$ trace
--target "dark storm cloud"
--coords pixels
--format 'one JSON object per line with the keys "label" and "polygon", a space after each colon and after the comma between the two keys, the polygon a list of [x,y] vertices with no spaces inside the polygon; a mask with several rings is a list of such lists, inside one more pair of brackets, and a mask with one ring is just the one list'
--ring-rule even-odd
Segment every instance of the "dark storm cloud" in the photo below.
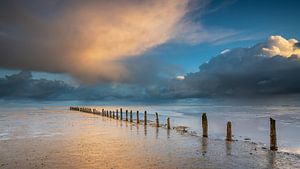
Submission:
{"label": "dark storm cloud", "polygon": [[[197,97],[212,97],[235,96],[262,96],[288,94],[295,94],[300,93],[300,60],[298,55],[294,54],[290,56],[281,56],[279,55],[271,56],[263,54],[263,49],[268,46],[268,43],[262,43],[250,48],[239,48],[228,51],[213,58],[208,62],[201,65],[198,72],[187,74],[184,80],[172,80],[167,87],[159,89],[159,93],[163,93],[162,97],[176,98]],[[272,49],[276,47],[272,45]]]}
{"label": "dark storm cloud", "polygon": [[68,95],[74,91],[74,88],[66,84],[62,81],[55,81],[43,79],[33,79],[32,76],[31,72],[25,71],[19,72],[21,73],[11,75],[4,78],[0,78],[0,98],[5,99],[66,99],[70,99]]}
{"label": "dark storm cloud", "polygon": [[27,71],[23,71],[0,79],[0,99],[8,99],[12,100],[19,99],[47,100],[96,100],[119,99],[133,99],[144,98],[145,94],[144,88],[134,85],[103,84],[99,85],[90,86],[82,85],[78,87],[75,87],[67,84],[62,81],[55,80],[37,79],[33,79],[31,72]]}

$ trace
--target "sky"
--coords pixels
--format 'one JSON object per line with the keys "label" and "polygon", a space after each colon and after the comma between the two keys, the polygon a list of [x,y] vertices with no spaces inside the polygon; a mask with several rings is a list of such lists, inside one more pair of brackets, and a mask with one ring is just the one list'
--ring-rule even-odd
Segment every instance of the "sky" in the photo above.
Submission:
{"label": "sky", "polygon": [[236,96],[240,97],[296,94],[300,93],[300,83],[298,79],[300,71],[299,51],[300,27],[299,19],[300,13],[298,9],[300,2],[295,0],[258,1],[254,0],[229,0],[225,1],[215,0],[131,0],[101,1],[60,0],[48,1],[26,0],[22,1],[12,0],[1,0],[0,5],[0,75],[0,98],[5,99],[27,98],[32,99],[112,99],[117,98],[140,99],[166,99],[212,97]]}

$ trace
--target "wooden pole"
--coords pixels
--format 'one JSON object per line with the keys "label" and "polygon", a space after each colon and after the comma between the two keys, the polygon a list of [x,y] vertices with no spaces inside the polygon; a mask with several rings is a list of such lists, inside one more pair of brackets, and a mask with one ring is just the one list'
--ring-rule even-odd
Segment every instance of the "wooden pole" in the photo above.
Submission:
{"label": "wooden pole", "polygon": [[126,110],[126,121],[128,121],[128,110]]}
{"label": "wooden pole", "polygon": [[270,149],[273,151],[277,151],[278,149],[277,145],[276,130],[276,121],[274,119],[270,118]]}
{"label": "wooden pole", "polygon": [[120,108],[120,120],[124,119],[123,118],[122,112],[122,108]]}
{"label": "wooden pole", "polygon": [[113,118],[115,118],[115,111],[113,111]]}
{"label": "wooden pole", "polygon": [[116,111],[116,119],[118,120],[119,119],[118,112],[118,108]]}
{"label": "wooden pole", "polygon": [[156,127],[159,127],[159,119],[157,111],[156,114]]}
{"label": "wooden pole", "polygon": [[130,112],[130,122],[133,122],[132,109]]}
{"label": "wooden pole", "polygon": [[147,125],[147,111],[145,111],[144,114],[144,125]]}
{"label": "wooden pole", "polygon": [[113,112],[109,111],[109,115],[110,113],[109,117],[111,118],[112,117],[112,113]]}
{"label": "wooden pole", "polygon": [[202,116],[202,125],[203,133],[203,137],[208,137],[208,123],[206,113],[203,113]]}
{"label": "wooden pole", "polygon": [[232,141],[232,125],[230,121],[228,121],[227,124],[227,130],[226,141]]}
{"label": "wooden pole", "polygon": [[139,112],[138,110],[136,115],[137,117],[137,124],[141,123],[140,122],[139,117]]}
{"label": "wooden pole", "polygon": [[171,129],[170,124],[170,118],[168,116],[167,121],[167,128],[168,130]]}

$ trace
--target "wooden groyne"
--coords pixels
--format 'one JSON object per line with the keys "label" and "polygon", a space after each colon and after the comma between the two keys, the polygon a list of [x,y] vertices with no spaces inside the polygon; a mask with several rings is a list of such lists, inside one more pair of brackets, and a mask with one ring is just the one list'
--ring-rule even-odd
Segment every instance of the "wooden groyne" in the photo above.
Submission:
{"label": "wooden groyne", "polygon": [[[105,117],[112,118],[116,120],[120,120],[123,121],[123,109],[121,108],[114,111],[102,109],[102,111],[101,112],[96,109],[94,109],[86,107],[70,107],[70,110],[77,111],[94,114],[100,115]],[[275,151],[279,150],[278,149],[277,145],[276,126],[276,121],[272,118],[270,118],[270,150]],[[202,113],[202,120],[201,118],[202,124],[202,137],[208,137],[208,119],[206,113]],[[156,111],[155,116],[155,127],[159,128],[163,126],[168,130],[172,129],[171,128],[170,119],[168,116],[166,125],[160,125],[159,122],[159,115]],[[232,122],[228,120],[226,128],[226,136],[225,140],[229,142],[233,141],[232,136]],[[147,115],[147,111],[144,111],[144,117],[143,124],[146,126],[148,123]],[[130,110],[130,115],[129,119],[130,123],[134,122],[133,116],[133,112],[134,111]],[[140,124],[141,122],[139,118],[139,111],[137,111],[136,114],[136,124]],[[128,122],[128,110],[126,110],[125,113],[125,121]],[[186,129],[188,127],[180,126],[176,128],[182,128]],[[119,117],[119,113],[120,111],[120,115]]]}

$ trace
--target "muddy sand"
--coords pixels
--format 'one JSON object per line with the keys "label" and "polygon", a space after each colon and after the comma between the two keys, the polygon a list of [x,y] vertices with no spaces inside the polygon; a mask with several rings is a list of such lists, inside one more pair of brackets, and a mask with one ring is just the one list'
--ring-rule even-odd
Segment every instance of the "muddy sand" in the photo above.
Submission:
{"label": "muddy sand", "polygon": [[113,168],[300,168],[300,156],[281,152],[272,152],[254,143],[242,141],[227,142],[223,140],[211,139],[207,139],[197,136],[192,136],[187,133],[180,133],[175,130],[169,130],[136,124],[123,121],[119,121],[96,115],[54,108],[43,109],[37,108],[26,108],[21,111],[11,110],[2,110],[0,114],[0,168],[22,168],[26,169],[37,168]]}

